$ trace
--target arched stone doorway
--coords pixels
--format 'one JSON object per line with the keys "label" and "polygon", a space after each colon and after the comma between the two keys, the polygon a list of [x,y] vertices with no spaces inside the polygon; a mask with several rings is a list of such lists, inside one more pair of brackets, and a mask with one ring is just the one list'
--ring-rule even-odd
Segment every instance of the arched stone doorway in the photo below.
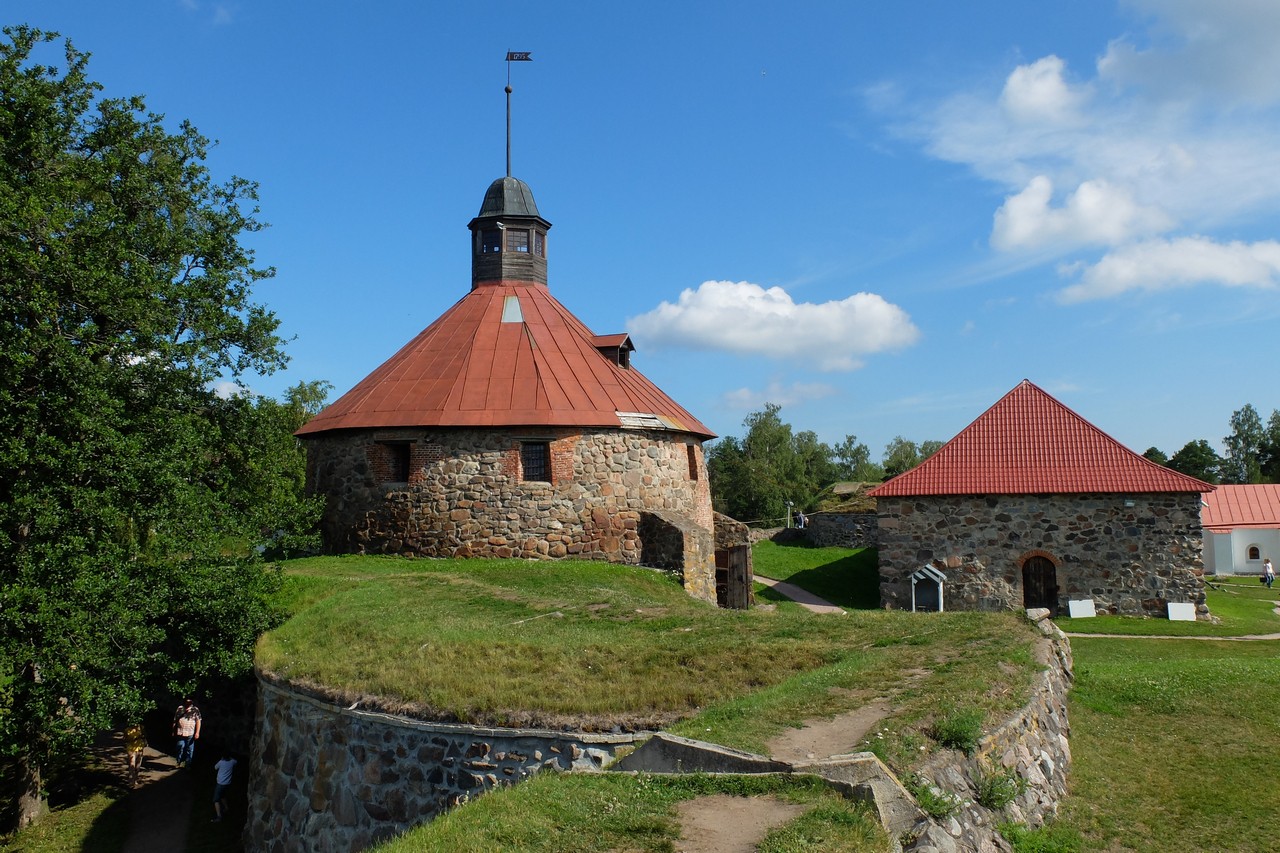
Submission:
{"label": "arched stone doorway", "polygon": [[1052,616],[1056,616],[1058,608],[1058,588],[1055,565],[1048,557],[1038,555],[1029,557],[1023,562],[1022,571],[1025,608],[1048,608]]}

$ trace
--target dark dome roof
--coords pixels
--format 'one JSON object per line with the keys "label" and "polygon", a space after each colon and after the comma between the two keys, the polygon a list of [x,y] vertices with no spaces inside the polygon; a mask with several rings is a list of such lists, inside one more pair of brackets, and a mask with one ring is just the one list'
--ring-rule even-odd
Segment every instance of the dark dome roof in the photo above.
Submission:
{"label": "dark dome roof", "polygon": [[541,218],[530,188],[522,181],[509,176],[495,180],[486,191],[478,217],[505,216],[529,216]]}

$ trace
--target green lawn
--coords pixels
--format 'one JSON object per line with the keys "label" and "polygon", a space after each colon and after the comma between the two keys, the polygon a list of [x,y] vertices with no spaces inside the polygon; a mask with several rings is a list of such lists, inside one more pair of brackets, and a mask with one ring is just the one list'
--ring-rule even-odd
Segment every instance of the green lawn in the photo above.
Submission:
{"label": "green lawn", "polygon": [[834,853],[881,853],[888,849],[888,840],[876,817],[864,806],[840,798],[825,785],[810,777],[718,777],[693,774],[675,777],[650,776],[542,774],[515,787],[492,792],[398,838],[375,848],[378,853],[482,853],[498,850],[516,850],[528,853],[559,853],[563,851],[621,851],[669,853],[681,834],[674,808],[681,801],[704,795],[771,796],[809,807],[804,815],[772,832],[757,849],[765,853],[807,853],[818,850]]}
{"label": "green lawn", "polygon": [[1280,848],[1280,711],[1280,660],[1276,641],[1237,642],[1083,638],[1073,640],[1077,676],[1069,705],[1073,762],[1070,797],[1063,803],[1060,825],[1083,833],[1086,850],[1127,850],[1157,853],[1184,851],[1271,851]]}
{"label": "green lawn", "polygon": [[1222,621],[1217,625],[1202,621],[1190,622],[1171,622],[1165,619],[1118,616],[1103,616],[1083,619],[1059,618],[1054,621],[1068,633],[1097,634],[1103,633],[1142,636],[1156,635],[1221,637],[1280,633],[1280,618],[1274,611],[1276,601],[1280,600],[1280,586],[1270,591],[1255,579],[1239,578],[1213,579],[1213,585],[1206,590],[1207,603],[1212,614]]}
{"label": "green lawn", "polygon": [[[756,574],[776,580],[787,581],[837,605],[849,609],[878,609],[880,601],[877,551],[873,549],[853,549],[837,547],[817,548],[802,542],[779,544],[765,539],[753,547],[753,566]],[[769,601],[785,600],[781,595],[766,591],[760,598]]]}

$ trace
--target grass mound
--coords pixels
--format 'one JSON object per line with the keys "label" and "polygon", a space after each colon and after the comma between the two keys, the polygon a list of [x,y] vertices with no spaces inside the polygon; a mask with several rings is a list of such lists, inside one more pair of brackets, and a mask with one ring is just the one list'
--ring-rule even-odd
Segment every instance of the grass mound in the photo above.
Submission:
{"label": "grass mound", "polygon": [[[917,614],[858,611],[843,617],[818,617],[802,610],[724,611],[689,598],[674,580],[656,571],[600,563],[329,557],[287,563],[283,601],[293,618],[260,640],[256,660],[264,673],[319,691],[344,704],[350,701],[429,719],[491,725],[567,728],[589,731],[635,730],[677,726],[672,730],[737,748],[758,750],[781,729],[857,707],[871,695],[895,696],[894,729],[906,733],[916,753],[937,707],[970,707],[984,717],[1006,713],[1024,702],[1036,665],[1032,659],[1033,630],[1014,614]],[[885,749],[885,758],[906,759],[907,747]]]}

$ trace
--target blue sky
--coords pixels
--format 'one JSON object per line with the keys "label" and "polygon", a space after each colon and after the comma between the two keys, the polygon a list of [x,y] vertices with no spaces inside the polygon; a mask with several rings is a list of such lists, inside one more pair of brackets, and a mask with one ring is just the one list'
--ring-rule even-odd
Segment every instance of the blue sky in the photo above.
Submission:
{"label": "blue sky", "polygon": [[1275,375],[1280,264],[1280,6],[1272,0],[1074,0],[1070,3],[980,2],[489,3],[202,0],[7,0],[3,20],[59,31],[93,54],[89,72],[113,95],[144,94],[151,109],[220,141],[208,161],[214,174],[257,180],[267,230],[252,237],[259,261],[279,270],[256,295],[280,316],[292,361],[285,373],[249,379],[254,391],[274,395],[300,380],[327,379],[342,394],[467,292],[471,270],[467,228],[490,182],[505,173],[505,52],[531,51],[534,62],[513,64],[513,174],[528,183],[552,229],[548,244],[551,292],[598,334],[629,330],[638,348],[632,363],[718,433],[741,435],[742,417],[769,401],[783,405],[782,418],[831,442],[853,433],[878,457],[892,437],[947,440],[1025,377],[1139,453],[1153,444],[1170,453],[1201,437],[1218,446],[1233,411],[1250,402],[1266,417],[1280,402]]}

